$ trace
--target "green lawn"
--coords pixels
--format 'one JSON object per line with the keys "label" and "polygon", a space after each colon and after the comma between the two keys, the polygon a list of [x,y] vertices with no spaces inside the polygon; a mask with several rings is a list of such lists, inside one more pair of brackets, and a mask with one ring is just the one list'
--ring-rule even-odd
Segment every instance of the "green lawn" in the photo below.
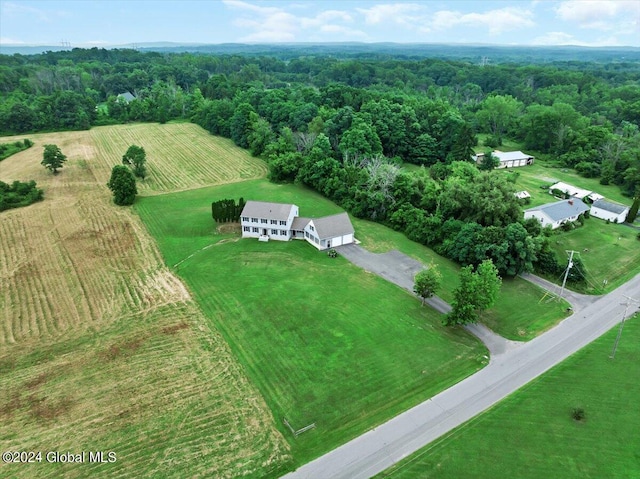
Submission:
{"label": "green lawn", "polygon": [[555,167],[548,162],[536,158],[534,164],[529,166],[516,168],[494,170],[494,174],[508,175],[518,173],[515,184],[518,191],[525,190],[531,194],[531,204],[527,208],[551,202],[558,200],[548,193],[548,187],[555,182],[561,181],[577,187],[593,191],[604,196],[609,200],[631,206],[632,200],[624,196],[617,185],[601,185],[598,178],[584,178],[571,169]]}
{"label": "green lawn", "polygon": [[[566,251],[571,250],[578,251],[587,269],[587,284],[582,287],[571,287],[590,294],[600,294],[616,288],[640,272],[640,242],[637,238],[637,231],[627,226],[612,223],[608,224],[604,221],[596,218],[586,219],[584,226],[568,232],[562,232],[552,238],[552,245],[556,251],[559,258],[566,262],[568,257]],[[549,278],[557,281],[561,278]]]}
{"label": "green lawn", "polygon": [[[153,235],[168,245],[162,251],[169,266],[173,266],[191,254],[224,237],[217,233],[210,214],[210,203],[215,199],[241,197],[268,201],[291,202],[298,205],[302,215],[319,216],[337,213],[343,210],[317,193],[298,185],[277,185],[261,179],[217,187],[191,190],[190,194],[180,197],[181,208],[170,207],[174,201],[173,195],[162,195],[150,204],[147,198],[137,203],[138,207],[149,211],[145,221]],[[568,302],[547,302],[543,290],[519,278],[503,281],[500,298],[497,305],[485,314],[485,323],[499,334],[511,339],[524,340],[533,338],[565,317]],[[410,240],[403,234],[373,222],[352,218],[357,237],[365,248],[373,252],[385,252],[396,249],[416,259],[426,265],[436,264],[442,273],[442,287],[438,294],[449,303],[453,298],[453,290],[457,285],[458,266],[453,262],[434,253],[431,249]],[[154,209],[162,214],[153,214]]]}
{"label": "green lawn", "polygon": [[[397,479],[458,479],[471,478],[475,479],[514,478],[522,479],[559,478],[567,479],[640,478],[640,437],[637,399],[640,395],[640,350],[637,346],[637,339],[640,335],[640,316],[633,319],[626,322],[614,361],[609,358],[619,327],[614,329],[484,413],[464,424],[445,437],[429,445],[379,476]],[[583,408],[587,419],[579,423],[571,417],[572,408]]]}
{"label": "green lawn", "polygon": [[[497,305],[483,314],[482,321],[490,328],[506,338],[516,340],[529,340],[556,324],[567,315],[566,309],[570,306],[566,301],[551,300],[542,289],[520,278],[504,279]],[[403,234],[391,230],[379,224],[363,220],[353,219],[357,237],[368,250],[375,252],[385,252],[395,248],[427,265],[435,264],[442,273],[442,288],[437,294],[449,303],[453,298],[453,290],[457,286],[459,267],[453,262],[434,253],[431,249],[410,240]]]}
{"label": "green lawn", "polygon": [[[180,263],[176,269],[207,316],[221,332],[265,398],[281,430],[290,443],[295,464],[300,465],[328,451],[468,376],[486,364],[486,350],[477,340],[460,329],[443,328],[438,314],[401,289],[352,265],[342,258],[332,259],[304,242],[268,242],[238,239],[233,234],[217,233],[209,212],[210,201],[226,197],[296,202],[304,215],[322,215],[341,211],[334,204],[297,186],[279,186],[261,180],[139,199],[135,207],[156,239],[168,265]],[[315,422],[316,428],[295,438],[282,423],[284,417],[297,429]]]}

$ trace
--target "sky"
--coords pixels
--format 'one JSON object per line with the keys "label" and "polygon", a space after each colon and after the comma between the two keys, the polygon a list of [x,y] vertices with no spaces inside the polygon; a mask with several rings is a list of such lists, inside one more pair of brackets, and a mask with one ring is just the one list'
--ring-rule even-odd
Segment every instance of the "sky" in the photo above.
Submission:
{"label": "sky", "polygon": [[64,42],[73,47],[103,47],[154,42],[175,42],[185,44],[312,42],[350,42],[444,43],[522,45],[640,46],[640,0],[492,1],[434,0],[430,1],[318,0],[271,1],[267,0],[66,0],[0,0],[0,45],[60,45]]}

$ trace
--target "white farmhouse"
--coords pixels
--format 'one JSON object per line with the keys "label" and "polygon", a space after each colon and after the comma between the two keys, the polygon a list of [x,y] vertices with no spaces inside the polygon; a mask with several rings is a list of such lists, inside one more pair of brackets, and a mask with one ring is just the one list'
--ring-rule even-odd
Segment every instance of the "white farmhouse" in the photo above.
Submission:
{"label": "white farmhouse", "polygon": [[617,223],[623,223],[628,215],[630,208],[627,206],[599,199],[592,204],[590,212],[591,216]]}
{"label": "white farmhouse", "polygon": [[580,215],[589,210],[588,206],[580,200],[576,198],[572,198],[568,200],[563,200],[528,209],[524,211],[524,219],[534,218],[538,219],[543,227],[550,226],[555,229],[563,225],[564,223],[576,221]]}
{"label": "white farmhouse", "polygon": [[[498,159],[500,163],[496,168],[505,168],[526,166],[534,164],[534,157],[519,151],[507,152],[503,152],[499,150],[492,151],[492,156]],[[484,160],[485,153],[479,153],[473,157],[474,161],[478,164]]]}
{"label": "white farmhouse", "polygon": [[354,239],[354,229],[347,213],[343,213],[319,218],[307,218],[299,217],[299,210],[297,205],[254,201],[247,201],[241,214],[242,237],[249,238],[257,238],[261,241],[299,239],[305,240],[320,250],[353,243]]}

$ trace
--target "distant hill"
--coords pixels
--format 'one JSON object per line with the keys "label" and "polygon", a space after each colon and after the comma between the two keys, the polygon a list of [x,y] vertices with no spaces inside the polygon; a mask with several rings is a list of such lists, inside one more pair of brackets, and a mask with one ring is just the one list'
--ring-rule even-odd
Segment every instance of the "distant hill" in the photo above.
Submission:
{"label": "distant hill", "polygon": [[[435,58],[463,60],[488,64],[494,63],[517,62],[543,63],[561,61],[591,61],[600,63],[621,62],[640,62],[640,47],[593,47],[571,46],[518,46],[443,44],[367,43],[348,42],[342,43],[299,43],[253,44],[228,43],[222,44],[197,44],[162,42],[148,42],[137,44],[113,45],[104,48],[132,48],[142,51],[148,51],[172,53],[190,52],[206,54],[252,55],[265,55],[286,59],[304,56],[334,56],[338,58],[358,57],[427,58]],[[40,46],[0,45],[0,53],[6,55],[19,54],[26,55],[52,51],[70,50],[66,46]]]}

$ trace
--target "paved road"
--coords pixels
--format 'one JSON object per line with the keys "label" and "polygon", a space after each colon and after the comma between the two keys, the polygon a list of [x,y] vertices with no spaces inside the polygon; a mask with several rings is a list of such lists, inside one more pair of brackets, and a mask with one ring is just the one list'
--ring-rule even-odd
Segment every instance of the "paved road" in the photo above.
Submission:
{"label": "paved road", "polygon": [[[563,292],[562,296],[572,305],[574,312],[578,312],[582,309],[598,300],[601,296],[585,295],[566,289]],[[559,297],[561,291],[561,287],[551,282],[530,273],[525,273],[520,276],[526,280],[533,283],[554,294]]]}
{"label": "paved road", "polygon": [[[600,297],[589,304],[577,306],[581,311],[576,311],[556,327],[533,340],[516,346],[506,344],[503,351],[492,354],[489,365],[477,373],[426,401],[340,447],[285,476],[286,479],[353,479],[368,478],[383,471],[397,462],[488,408],[605,333],[619,322],[625,309],[625,296],[640,297],[640,274],[633,279],[608,295]],[[631,305],[627,312],[627,318],[634,314],[636,307]]]}

